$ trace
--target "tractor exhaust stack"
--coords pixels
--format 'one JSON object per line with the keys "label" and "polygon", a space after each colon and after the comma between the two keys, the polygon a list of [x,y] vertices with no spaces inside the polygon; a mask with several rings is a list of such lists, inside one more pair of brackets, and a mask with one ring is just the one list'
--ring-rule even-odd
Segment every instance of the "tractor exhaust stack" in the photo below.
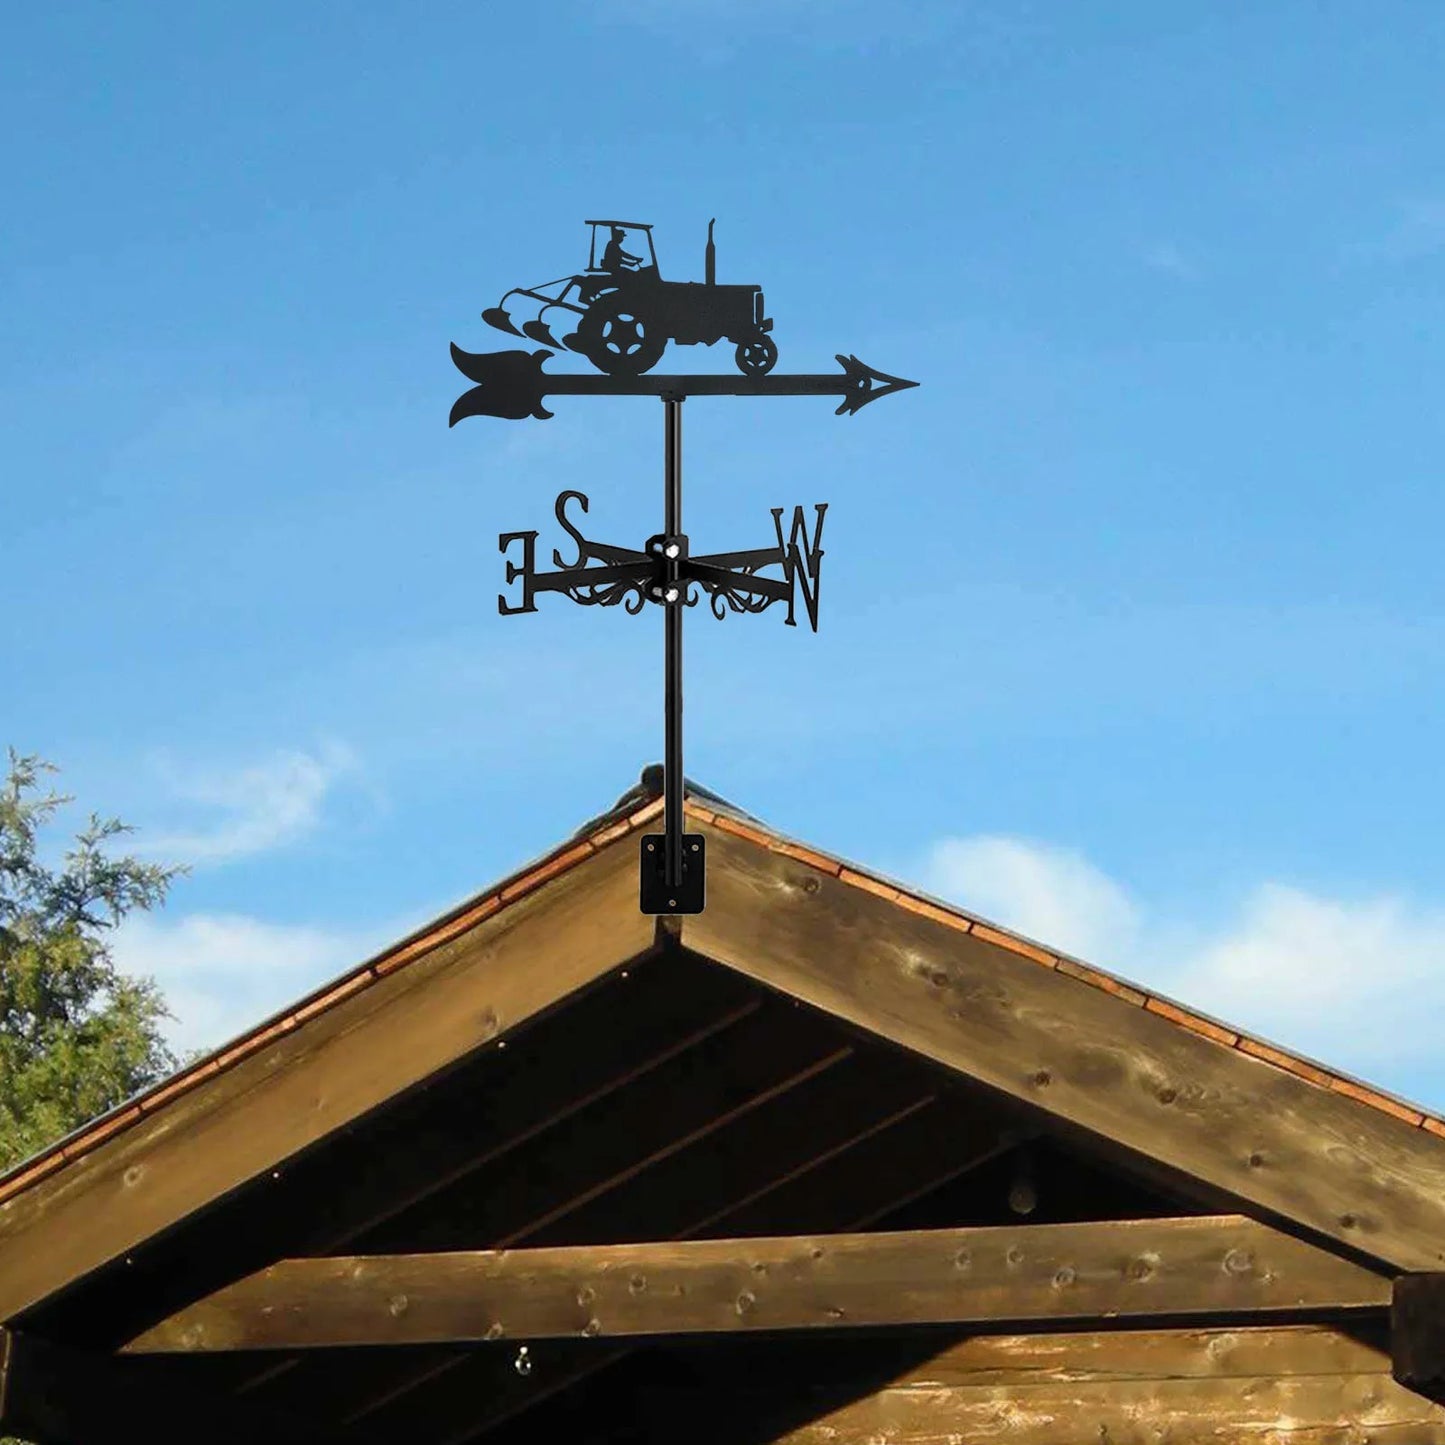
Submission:
{"label": "tractor exhaust stack", "polygon": [[716,249],[714,239],[715,217],[708,222],[708,233],[705,254],[705,283],[709,286],[714,286],[716,282]]}

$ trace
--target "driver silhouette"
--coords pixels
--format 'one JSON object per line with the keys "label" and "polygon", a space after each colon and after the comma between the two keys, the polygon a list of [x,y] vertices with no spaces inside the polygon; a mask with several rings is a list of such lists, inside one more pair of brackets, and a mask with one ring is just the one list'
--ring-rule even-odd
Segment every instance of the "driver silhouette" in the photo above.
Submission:
{"label": "driver silhouette", "polygon": [[642,258],[626,251],[623,246],[624,228],[619,226],[612,226],[610,233],[610,238],[601,257],[601,269],[615,273],[636,268],[641,262]]}

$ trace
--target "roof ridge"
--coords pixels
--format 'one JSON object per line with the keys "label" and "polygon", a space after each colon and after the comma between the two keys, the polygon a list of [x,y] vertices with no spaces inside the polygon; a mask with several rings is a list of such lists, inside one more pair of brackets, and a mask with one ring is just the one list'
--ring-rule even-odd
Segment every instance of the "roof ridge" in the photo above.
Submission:
{"label": "roof ridge", "polygon": [[[0,1204],[185,1093],[359,991],[425,955],[662,814],[661,765],[651,763],[609,809],[586,822],[553,849],[298,1000],[0,1174]],[[1421,1106],[1202,1013],[1160,993],[1040,943],[877,872],[793,840],[700,784],[685,780],[685,808],[689,815],[948,926],[973,935],[1165,1018],[1176,1025],[1325,1089],[1347,1097],[1445,1139],[1445,1118]]]}

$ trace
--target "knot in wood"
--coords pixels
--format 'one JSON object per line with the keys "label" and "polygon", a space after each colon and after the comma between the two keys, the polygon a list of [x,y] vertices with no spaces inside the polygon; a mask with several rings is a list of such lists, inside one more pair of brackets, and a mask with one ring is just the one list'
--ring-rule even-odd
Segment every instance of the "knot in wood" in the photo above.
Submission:
{"label": "knot in wood", "polygon": [[628,1287],[631,1294],[636,1295],[643,1293],[646,1289],[647,1283],[645,1276],[641,1274],[635,1274],[630,1278]]}
{"label": "knot in wood", "polygon": [[736,1311],[740,1316],[744,1316],[752,1311],[756,1303],[755,1295],[748,1291],[742,1291],[738,1296],[736,1302]]}
{"label": "knot in wood", "polygon": [[407,1294],[399,1293],[389,1298],[387,1307],[389,1314],[394,1318],[398,1318],[406,1312],[409,1307],[409,1300]]}
{"label": "knot in wood", "polygon": [[577,1290],[576,1297],[578,1305],[584,1307],[590,1305],[595,1299],[595,1291],[590,1285],[584,1285]]}
{"label": "knot in wood", "polygon": [[805,878],[801,886],[804,893],[810,895],[816,894],[820,888],[820,882],[818,878],[814,876],[810,876]]}
{"label": "knot in wood", "polygon": [[599,1319],[594,1316],[587,1321],[582,1330],[583,1336],[591,1338],[600,1334],[602,1327]]}
{"label": "knot in wood", "polygon": [[1128,1274],[1131,1279],[1142,1282],[1151,1278],[1154,1274],[1157,1261],[1152,1255],[1141,1255],[1130,1263],[1128,1270]]}
{"label": "knot in wood", "polygon": [[1253,1253],[1246,1249],[1235,1248],[1228,1251],[1224,1258],[1223,1265],[1226,1273],[1237,1276],[1245,1275],[1253,1271],[1255,1263]]}
{"label": "knot in wood", "polygon": [[1076,1280],[1076,1272],[1073,1267],[1063,1265],[1055,1274],[1053,1278],[1054,1287],[1062,1289],[1074,1284]]}

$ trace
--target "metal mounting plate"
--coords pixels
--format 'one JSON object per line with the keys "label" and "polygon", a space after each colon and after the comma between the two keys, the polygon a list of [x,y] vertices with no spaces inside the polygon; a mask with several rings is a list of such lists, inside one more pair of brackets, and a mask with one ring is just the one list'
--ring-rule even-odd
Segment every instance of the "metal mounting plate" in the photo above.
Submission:
{"label": "metal mounting plate", "polygon": [[683,880],[680,888],[668,889],[665,878],[665,834],[643,835],[640,847],[640,911],[648,915],[697,914],[705,910],[705,838],[700,834],[683,834]]}

